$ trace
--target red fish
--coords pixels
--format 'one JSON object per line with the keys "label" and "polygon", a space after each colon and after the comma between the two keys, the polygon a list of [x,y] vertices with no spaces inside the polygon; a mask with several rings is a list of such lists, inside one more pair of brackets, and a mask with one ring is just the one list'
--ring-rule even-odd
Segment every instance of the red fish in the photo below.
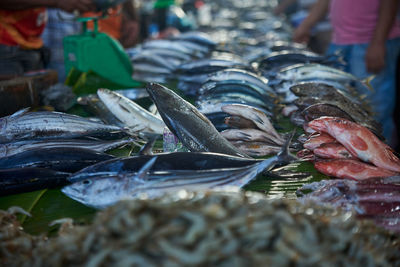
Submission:
{"label": "red fish", "polygon": [[370,131],[366,128],[348,120],[334,117],[322,117],[309,122],[309,127],[319,131],[325,132],[329,134],[348,149],[353,155],[366,162],[370,162],[379,167],[396,172],[400,172],[400,159],[395,156],[391,148],[380,140]]}
{"label": "red fish", "polygon": [[311,135],[303,145],[303,147],[312,151],[321,145],[325,143],[330,143],[335,142],[335,139],[329,135],[324,133],[318,133],[320,134],[315,134]]}
{"label": "red fish", "polygon": [[315,157],[312,151],[307,149],[303,149],[299,151],[298,151],[296,155],[298,158],[304,161],[314,161]]}
{"label": "red fish", "polygon": [[368,164],[357,160],[347,159],[335,159],[333,160],[328,160],[315,162],[314,167],[320,172],[326,175],[340,178],[358,180],[363,180],[376,177],[388,177],[396,175],[396,173],[391,171]]}
{"label": "red fish", "polygon": [[344,146],[339,143],[325,143],[323,144],[322,144],[313,151],[315,155],[322,158],[335,159],[358,159],[350,153]]}

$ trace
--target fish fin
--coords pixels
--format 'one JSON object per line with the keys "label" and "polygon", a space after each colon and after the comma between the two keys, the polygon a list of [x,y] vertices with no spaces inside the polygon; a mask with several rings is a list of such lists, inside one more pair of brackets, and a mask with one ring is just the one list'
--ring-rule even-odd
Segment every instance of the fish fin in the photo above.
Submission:
{"label": "fish fin", "polygon": [[153,154],[152,151],[153,148],[155,143],[159,136],[157,135],[153,135],[147,143],[141,147],[140,152],[139,150],[138,155],[151,155]]}
{"label": "fish fin", "polygon": [[287,139],[283,145],[281,150],[277,155],[278,158],[277,161],[278,164],[287,164],[298,160],[298,158],[290,154],[289,147],[294,136],[296,132],[296,130],[293,130],[290,134]]}
{"label": "fish fin", "polygon": [[362,83],[365,84],[368,89],[372,92],[374,92],[375,91],[371,84],[371,82],[376,76],[377,75],[372,75],[362,80]]}
{"label": "fish fin", "polygon": [[25,108],[17,111],[9,116],[9,118],[15,118],[19,117],[28,112],[29,112],[30,108],[30,107],[26,108]]}
{"label": "fish fin", "polygon": [[148,173],[154,164],[157,159],[157,156],[154,156],[156,157],[152,157],[146,164],[144,164],[138,172],[137,175],[137,179],[144,181],[145,181]]}

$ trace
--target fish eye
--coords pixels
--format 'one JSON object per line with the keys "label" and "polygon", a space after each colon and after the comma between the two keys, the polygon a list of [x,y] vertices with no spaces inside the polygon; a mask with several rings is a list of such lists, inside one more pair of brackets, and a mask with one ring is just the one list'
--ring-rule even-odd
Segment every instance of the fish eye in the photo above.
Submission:
{"label": "fish eye", "polygon": [[92,182],[89,180],[84,180],[82,183],[86,185],[88,185]]}

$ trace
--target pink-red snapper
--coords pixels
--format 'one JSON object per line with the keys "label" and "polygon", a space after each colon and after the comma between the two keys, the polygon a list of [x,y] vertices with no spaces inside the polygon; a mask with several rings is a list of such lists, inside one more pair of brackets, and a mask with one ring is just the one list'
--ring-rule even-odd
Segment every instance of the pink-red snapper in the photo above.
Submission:
{"label": "pink-red snapper", "polygon": [[378,167],[396,172],[400,172],[400,159],[395,156],[391,148],[380,140],[371,132],[366,128],[348,120],[335,117],[322,117],[309,122],[308,126],[317,131],[327,133],[333,137],[350,151],[353,155],[366,162],[370,162]]}

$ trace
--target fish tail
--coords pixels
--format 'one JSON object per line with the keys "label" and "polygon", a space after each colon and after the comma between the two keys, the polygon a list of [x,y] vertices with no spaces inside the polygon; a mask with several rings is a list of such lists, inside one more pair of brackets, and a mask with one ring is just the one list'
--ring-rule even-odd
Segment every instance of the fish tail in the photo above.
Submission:
{"label": "fish tail", "polygon": [[293,130],[288,137],[282,147],[280,151],[277,155],[277,164],[280,165],[285,165],[297,160],[298,160],[298,158],[292,155],[289,150],[289,147],[296,132],[297,131]]}

